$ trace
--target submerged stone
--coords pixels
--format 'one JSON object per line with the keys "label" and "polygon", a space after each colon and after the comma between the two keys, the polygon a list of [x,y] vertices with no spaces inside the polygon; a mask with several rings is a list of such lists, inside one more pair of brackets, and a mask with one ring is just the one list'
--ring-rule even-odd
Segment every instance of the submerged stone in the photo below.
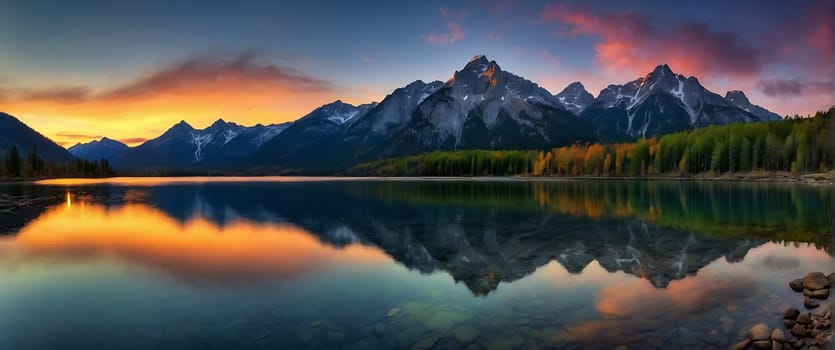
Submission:
{"label": "submerged stone", "polygon": [[477,328],[470,326],[460,326],[453,329],[453,334],[456,340],[460,343],[464,345],[471,343],[477,338],[479,334],[479,330]]}

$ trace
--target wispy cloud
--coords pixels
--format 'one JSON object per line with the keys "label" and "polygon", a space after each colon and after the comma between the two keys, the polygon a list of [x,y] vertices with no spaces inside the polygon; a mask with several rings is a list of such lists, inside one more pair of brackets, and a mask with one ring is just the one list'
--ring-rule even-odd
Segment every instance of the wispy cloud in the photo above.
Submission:
{"label": "wispy cloud", "polygon": [[82,140],[98,139],[102,137],[101,135],[87,134],[82,134],[71,132],[56,132],[55,135],[65,139]]}
{"label": "wispy cloud", "polygon": [[[440,12],[445,22],[447,28],[446,32],[438,34],[427,34],[425,37],[427,42],[432,45],[451,45],[466,38],[466,31],[460,23],[455,23],[459,20],[463,20],[466,16],[466,12],[460,12],[452,16],[451,16],[449,8],[441,8]],[[455,21],[450,17],[455,17]]]}
{"label": "wispy cloud", "polygon": [[[126,139],[156,137],[149,130],[166,130],[173,120],[185,119],[197,126],[209,124],[220,115],[244,124],[279,122],[296,119],[315,107],[339,98],[346,98],[343,92],[332,83],[275,61],[269,57],[250,52],[238,54],[199,54],[180,61],[163,65],[108,88],[95,88],[91,86],[12,86],[0,84],[0,97],[4,110],[32,123],[31,125],[57,142],[85,141],[81,138],[61,132],[74,129],[78,135],[93,136],[90,130],[95,130],[96,135],[87,139],[99,138],[99,133],[115,139],[122,138]],[[136,130],[148,130],[148,134],[137,135]]]}
{"label": "wispy cloud", "polygon": [[777,79],[763,80],[758,83],[758,86],[763,93],[769,96],[797,96],[805,94],[831,94],[835,93],[835,82],[831,81],[810,81],[798,78],[790,79]]}

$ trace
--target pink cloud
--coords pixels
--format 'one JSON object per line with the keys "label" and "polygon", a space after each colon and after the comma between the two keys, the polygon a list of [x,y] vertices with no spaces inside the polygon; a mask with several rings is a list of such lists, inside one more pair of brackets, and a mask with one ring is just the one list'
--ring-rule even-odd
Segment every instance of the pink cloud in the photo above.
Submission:
{"label": "pink cloud", "polygon": [[[450,10],[447,8],[441,8],[440,12],[445,21],[447,29],[447,32],[436,34],[429,34],[425,36],[427,42],[432,45],[450,45],[462,40],[466,37],[466,30],[459,24],[454,22],[450,17]],[[461,12],[454,17],[462,18],[466,16],[466,12]]]}
{"label": "pink cloud", "polygon": [[762,70],[763,59],[759,52],[744,42],[736,34],[712,30],[705,25],[694,23],[685,23],[663,28],[656,27],[649,18],[635,13],[596,13],[571,8],[565,5],[547,6],[540,14],[542,20],[549,23],[557,23],[556,34],[560,36],[591,36],[599,38],[595,46],[595,60],[605,69],[615,71],[626,70],[635,74],[642,74],[651,70],[658,64],[667,63],[684,73],[701,76],[716,75],[742,77],[755,75]]}

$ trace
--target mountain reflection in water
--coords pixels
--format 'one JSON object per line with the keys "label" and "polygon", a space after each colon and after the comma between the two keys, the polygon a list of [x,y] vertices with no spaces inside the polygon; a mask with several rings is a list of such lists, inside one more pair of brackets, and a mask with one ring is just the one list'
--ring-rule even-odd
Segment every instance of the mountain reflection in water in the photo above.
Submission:
{"label": "mountain reflection in water", "polygon": [[35,349],[61,347],[92,349],[125,348],[454,348],[500,346],[511,348],[609,348],[625,344],[637,348],[725,348],[754,321],[780,327],[775,308],[798,301],[785,282],[810,270],[833,270],[829,187],[709,182],[577,181],[297,181],[223,182],[202,181],[156,182],[145,178],[140,182],[0,186],[0,193],[62,199],[62,203],[29,209],[26,215],[0,217],[9,234],[0,235],[0,315],[0,342],[0,348]]}

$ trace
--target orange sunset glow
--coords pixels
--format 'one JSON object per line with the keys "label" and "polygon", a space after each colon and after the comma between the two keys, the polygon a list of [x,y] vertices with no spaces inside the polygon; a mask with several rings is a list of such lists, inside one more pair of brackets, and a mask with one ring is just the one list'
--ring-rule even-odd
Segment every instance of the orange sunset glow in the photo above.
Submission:
{"label": "orange sunset glow", "polygon": [[128,204],[122,207],[109,208],[78,201],[68,193],[65,205],[54,208],[23,229],[12,239],[1,241],[5,248],[4,258],[14,260],[16,256],[47,261],[76,261],[114,257],[185,279],[210,280],[254,280],[266,278],[290,278],[336,265],[378,264],[392,261],[387,255],[378,249],[359,245],[351,245],[341,249],[326,245],[309,233],[297,227],[286,225],[261,225],[240,221],[221,227],[201,218],[180,223],[151,207],[141,204]]}
{"label": "orange sunset glow", "polygon": [[92,91],[88,88],[63,88],[40,91],[21,91],[11,96],[3,105],[3,111],[17,116],[60,145],[68,147],[78,142],[85,142],[105,136],[135,146],[162,133],[177,121],[185,120],[197,128],[204,128],[220,117],[244,125],[283,123],[297,119],[315,108],[338,98],[357,103],[370,101],[371,96],[338,95],[336,85],[311,78],[302,77],[291,71],[287,72],[273,65],[255,62],[246,57],[235,57],[229,59],[201,58],[171,66],[112,89]]}

